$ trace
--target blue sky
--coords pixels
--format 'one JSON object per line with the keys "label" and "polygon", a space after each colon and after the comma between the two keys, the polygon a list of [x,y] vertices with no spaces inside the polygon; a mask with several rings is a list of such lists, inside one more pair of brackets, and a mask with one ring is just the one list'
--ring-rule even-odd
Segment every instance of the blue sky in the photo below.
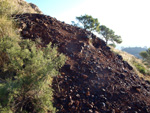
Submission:
{"label": "blue sky", "polygon": [[116,34],[121,36],[123,40],[123,43],[118,46],[131,46],[129,47],[136,46],[142,46],[142,47],[146,46],[150,47],[150,0],[26,0],[27,2],[31,2],[37,5],[41,10],[44,14],[52,16],[61,21],[63,21],[70,24],[72,20],[75,20],[75,17],[78,16],[86,14],[91,15],[95,18],[99,18],[98,19],[101,25],[105,25],[110,28],[114,30]]}
{"label": "blue sky", "polygon": [[77,6],[87,0],[25,0],[30,3],[31,2],[37,5],[43,13],[49,15],[53,17],[59,17],[59,15],[60,15],[72,8],[78,7]]}

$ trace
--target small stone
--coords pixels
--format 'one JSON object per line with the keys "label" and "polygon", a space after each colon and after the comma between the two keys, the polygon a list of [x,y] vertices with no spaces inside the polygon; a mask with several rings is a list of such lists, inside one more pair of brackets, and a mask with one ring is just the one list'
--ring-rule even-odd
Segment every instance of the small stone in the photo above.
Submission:
{"label": "small stone", "polygon": [[72,97],[70,96],[69,95],[69,99],[72,100]]}
{"label": "small stone", "polygon": [[89,113],[93,113],[93,110],[91,109],[88,110]]}
{"label": "small stone", "polygon": [[65,75],[64,71],[63,73],[62,71],[61,75]]}
{"label": "small stone", "polygon": [[94,105],[90,104],[90,108],[93,108],[93,106]]}
{"label": "small stone", "polygon": [[132,89],[138,92],[141,92],[141,86],[132,86]]}
{"label": "small stone", "polygon": [[73,105],[74,102],[71,100],[68,105],[69,106]]}
{"label": "small stone", "polygon": [[23,30],[24,29],[25,29],[27,25],[24,23],[22,25]]}
{"label": "small stone", "polygon": [[36,21],[39,22],[39,19],[37,18],[36,17]]}
{"label": "small stone", "polygon": [[128,107],[129,111],[131,108],[129,105]]}
{"label": "small stone", "polygon": [[99,104],[103,107],[107,106],[106,105],[104,102],[102,102]]}
{"label": "small stone", "polygon": [[90,91],[87,91],[86,94],[86,96],[90,96]]}
{"label": "small stone", "polygon": [[104,93],[106,91],[103,87],[102,90]]}
{"label": "small stone", "polygon": [[89,77],[86,75],[82,75],[83,78],[86,79]]}
{"label": "small stone", "polygon": [[21,27],[19,30],[18,28],[18,32],[21,32],[22,31]]}
{"label": "small stone", "polygon": [[46,28],[48,26],[45,22],[44,25]]}
{"label": "small stone", "polygon": [[93,112],[96,113],[100,113],[97,111]]}
{"label": "small stone", "polygon": [[72,105],[72,109],[75,109],[77,107],[73,106]]}
{"label": "small stone", "polygon": [[80,95],[78,94],[76,94],[76,97],[80,98]]}
{"label": "small stone", "polygon": [[137,92],[141,92],[141,89],[139,88],[136,89]]}
{"label": "small stone", "polygon": [[121,94],[125,94],[125,92],[124,91],[120,91]]}
{"label": "small stone", "polygon": [[115,113],[115,109],[113,109],[112,108],[111,113]]}
{"label": "small stone", "polygon": [[108,66],[107,69],[110,70],[111,70],[111,67]]}
{"label": "small stone", "polygon": [[65,78],[65,81],[67,81],[67,78]]}
{"label": "small stone", "polygon": [[74,90],[70,90],[71,94],[73,91]]}

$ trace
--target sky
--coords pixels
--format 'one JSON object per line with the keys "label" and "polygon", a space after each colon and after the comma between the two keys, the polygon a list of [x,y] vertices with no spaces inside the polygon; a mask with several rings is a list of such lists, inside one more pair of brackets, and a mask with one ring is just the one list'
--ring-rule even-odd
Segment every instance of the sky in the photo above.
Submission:
{"label": "sky", "polygon": [[98,18],[100,25],[106,25],[106,26],[114,31],[116,35],[120,35],[121,36],[123,41],[122,44],[116,45],[119,47],[118,48],[123,46],[126,47],[143,47],[145,46],[150,47],[150,0],[24,0],[30,3],[31,2],[37,5],[44,14],[48,15],[66,23],[71,24],[71,21],[75,21],[75,17],[87,14],[90,15],[94,18]]}

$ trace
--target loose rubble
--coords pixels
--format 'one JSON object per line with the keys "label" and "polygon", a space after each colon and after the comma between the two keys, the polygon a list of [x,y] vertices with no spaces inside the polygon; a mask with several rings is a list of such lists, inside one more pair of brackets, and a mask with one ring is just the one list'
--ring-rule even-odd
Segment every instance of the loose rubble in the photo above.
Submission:
{"label": "loose rubble", "polygon": [[90,32],[83,29],[66,24],[53,18],[49,16],[38,14],[25,14],[21,15],[17,15],[16,18],[20,24],[19,25],[20,32],[23,38],[25,39],[29,38],[33,40],[40,38],[43,40],[41,46],[44,46],[50,42],[54,45],[58,45],[58,51],[65,54],[67,56],[67,60],[65,66],[60,70],[61,74],[54,79],[53,88],[55,89],[54,94],[54,106],[58,109],[60,113],[150,113],[150,82],[142,79],[134,72],[132,67],[125,61],[124,62],[121,56],[111,52],[110,48],[106,45],[104,41],[100,39]]}

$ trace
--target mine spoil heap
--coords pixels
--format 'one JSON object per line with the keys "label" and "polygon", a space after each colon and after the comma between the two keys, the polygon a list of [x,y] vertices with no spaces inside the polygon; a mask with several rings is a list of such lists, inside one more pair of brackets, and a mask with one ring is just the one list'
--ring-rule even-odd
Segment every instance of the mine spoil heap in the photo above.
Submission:
{"label": "mine spoil heap", "polygon": [[16,18],[20,24],[18,25],[20,26],[19,30],[23,39],[28,38],[34,40],[37,38],[41,38],[42,42],[42,46],[44,46],[50,42],[58,46],[58,51],[65,54],[67,56],[67,60],[65,66],[60,70],[62,74],[54,79],[53,88],[55,89],[54,94],[54,106],[58,109],[60,113],[150,113],[150,82],[142,79],[135,73],[133,69],[127,62],[123,60],[121,56],[111,52],[110,48],[106,45],[104,41],[100,39],[90,32],[80,28],[69,25],[59,21],[52,17],[40,14],[25,14],[21,15],[17,15]]}

